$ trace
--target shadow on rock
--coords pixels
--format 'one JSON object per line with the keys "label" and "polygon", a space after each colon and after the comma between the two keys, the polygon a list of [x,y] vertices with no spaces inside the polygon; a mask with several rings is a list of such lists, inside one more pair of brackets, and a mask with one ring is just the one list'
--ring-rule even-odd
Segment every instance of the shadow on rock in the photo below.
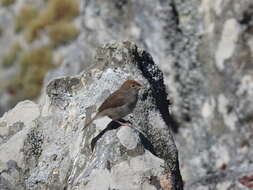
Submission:
{"label": "shadow on rock", "polygon": [[[91,144],[91,150],[93,151],[95,147],[98,140],[108,131],[118,129],[121,125],[118,123],[114,121],[111,121],[104,130],[101,131],[97,136],[92,139]],[[134,128],[135,131],[136,129],[139,133],[139,137],[145,149],[149,150],[153,155],[157,156],[157,154],[155,152],[154,148],[152,144],[145,136],[145,135],[141,134],[143,133],[137,129]],[[119,119],[119,121],[124,123],[128,122],[129,124],[129,122],[123,119]]]}

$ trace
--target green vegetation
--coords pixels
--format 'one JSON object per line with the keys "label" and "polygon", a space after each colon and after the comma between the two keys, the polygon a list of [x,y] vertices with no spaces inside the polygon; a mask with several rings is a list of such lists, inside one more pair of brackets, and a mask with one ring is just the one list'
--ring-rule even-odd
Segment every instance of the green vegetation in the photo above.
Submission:
{"label": "green vegetation", "polygon": [[37,11],[39,10],[30,4],[27,4],[23,6],[20,10],[16,17],[16,31],[18,32],[22,30],[30,24],[33,19],[37,16],[39,11]]}
{"label": "green vegetation", "polygon": [[[53,48],[75,39],[79,33],[79,29],[72,23],[74,18],[79,15],[79,0],[44,0],[46,6],[41,10],[35,7],[32,2],[24,4],[18,12],[15,19],[15,28],[16,32],[24,32],[20,35],[25,35],[26,41],[31,42],[36,39],[41,32],[45,33],[51,41],[47,45],[35,48],[28,44],[22,46],[29,50],[24,51],[18,43],[13,44],[5,53],[0,63],[4,67],[8,67],[15,63],[18,69],[16,76],[14,76],[12,81],[4,85],[0,84],[0,89],[5,90],[12,95],[12,100],[14,104],[18,101],[25,99],[31,99],[39,95],[45,74],[52,68],[60,65],[64,57],[60,57],[53,61]],[[14,0],[0,0],[0,4],[7,6],[16,1]],[[0,27],[0,33],[5,29]]]}
{"label": "green vegetation", "polygon": [[20,71],[14,83],[16,87],[18,87],[21,92],[23,98],[32,98],[36,96],[40,93],[40,91],[44,77],[44,76],[49,69],[53,67],[52,60],[52,51],[49,47],[45,46],[35,48],[29,51],[25,52],[22,56],[20,60]]}
{"label": "green vegetation", "polygon": [[55,24],[48,27],[48,34],[52,44],[54,45],[52,46],[56,46],[67,43],[68,42],[75,39],[78,36],[79,32],[79,31],[74,24],[70,23],[66,21],[62,21],[60,22]]}
{"label": "green vegetation", "polygon": [[13,4],[14,2],[15,4],[15,0],[0,0],[0,5],[4,6],[8,6]]}
{"label": "green vegetation", "polygon": [[67,20],[69,21],[73,18],[79,15],[79,5],[77,1],[78,0],[50,0],[46,9],[42,10],[39,14],[38,17],[31,22],[28,27],[28,31],[26,35],[27,40],[30,41],[34,40],[37,36],[39,31],[49,25],[52,25],[63,20]]}
{"label": "green vegetation", "polygon": [[9,67],[14,64],[14,63],[17,59],[18,56],[22,49],[19,43],[13,43],[15,44],[11,45],[9,49],[3,57],[3,58],[1,62],[1,66],[5,68]]}
{"label": "green vegetation", "polygon": [[3,33],[3,28],[0,24],[0,38]]}
{"label": "green vegetation", "polygon": [[54,22],[61,20],[69,20],[79,15],[79,5],[77,1],[78,0],[52,0],[50,1],[49,2],[49,6],[48,13],[52,15],[51,19],[52,18]]}

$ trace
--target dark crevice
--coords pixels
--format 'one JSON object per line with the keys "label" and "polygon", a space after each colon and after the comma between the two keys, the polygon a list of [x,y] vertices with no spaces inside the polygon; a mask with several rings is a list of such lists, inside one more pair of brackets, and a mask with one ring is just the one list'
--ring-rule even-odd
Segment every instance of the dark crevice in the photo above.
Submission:
{"label": "dark crevice", "polygon": [[173,186],[175,190],[182,190],[184,189],[184,185],[182,177],[180,171],[179,165],[179,161],[177,159],[176,167],[177,167],[176,169],[172,171],[172,175],[170,176],[172,176],[172,180],[171,181],[173,182]]}
{"label": "dark crevice", "polygon": [[170,4],[172,11],[173,16],[174,14],[174,20],[177,27],[176,26],[176,31],[182,33],[182,31],[179,26],[180,25],[179,14],[175,4],[174,0],[172,0],[172,2]]}
{"label": "dark crevice", "polygon": [[[139,53],[137,49],[131,53],[134,55],[133,62],[134,60],[134,62],[142,73],[142,74],[148,81],[151,87],[151,91],[154,103],[156,105],[156,109],[159,110],[160,113],[167,126],[170,127],[173,132],[176,133],[178,132],[178,124],[170,114],[169,111],[169,107],[172,103],[167,98],[166,88],[165,87],[163,78],[163,74],[158,68],[155,64],[150,54],[145,51],[140,52]],[[174,190],[183,190],[183,181],[180,173],[178,159],[176,159],[177,164],[176,162],[175,164],[176,168],[170,170],[172,178],[173,178],[173,185],[172,185]]]}
{"label": "dark crevice", "polygon": [[120,11],[122,11],[124,7],[128,2],[127,0],[117,0],[113,3],[115,4],[115,8]]}
{"label": "dark crevice", "polygon": [[[151,86],[152,95],[154,98],[155,104],[157,109],[160,111],[161,115],[167,126],[171,127],[172,131],[175,133],[179,132],[178,131],[178,124],[175,120],[170,114],[169,111],[169,107],[172,103],[167,99],[167,95],[163,79],[163,73],[158,69],[153,60],[151,56],[145,51],[142,52],[142,55],[139,55],[137,50],[133,51],[134,59],[132,60],[135,60],[139,70],[141,71],[143,76],[147,79]],[[153,67],[156,69],[149,69]]]}
{"label": "dark crevice", "polygon": [[139,136],[142,144],[146,150],[148,150],[154,155],[158,157],[158,156],[155,151],[154,147],[150,141],[141,133],[139,133]]}
{"label": "dark crevice", "polygon": [[160,181],[159,180],[157,176],[150,176],[150,184],[156,187],[156,189],[161,189]]}
{"label": "dark crevice", "polygon": [[249,6],[245,12],[244,10],[242,17],[239,21],[240,24],[243,25],[249,25],[250,23],[253,19],[253,14],[252,16],[253,10],[253,4]]}

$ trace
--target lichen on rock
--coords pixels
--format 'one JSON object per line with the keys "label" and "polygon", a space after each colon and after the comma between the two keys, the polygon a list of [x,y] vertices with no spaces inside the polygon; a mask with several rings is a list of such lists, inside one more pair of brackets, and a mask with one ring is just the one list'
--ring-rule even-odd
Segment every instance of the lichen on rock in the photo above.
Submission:
{"label": "lichen on rock", "polygon": [[[168,112],[169,102],[163,81],[163,74],[155,64],[151,56],[145,51],[139,48],[132,42],[127,41],[107,44],[98,49],[93,65],[79,75],[68,77],[61,77],[51,80],[46,87],[46,93],[39,106],[39,114],[30,122],[26,122],[21,131],[26,130],[21,150],[22,158],[18,165],[21,169],[20,175],[25,176],[24,186],[29,189],[72,189],[76,188],[85,189],[106,189],[110,188],[119,189],[160,189],[166,186],[172,189],[183,189],[178,162],[178,153],[172,135],[172,119]],[[86,110],[90,107],[98,107],[107,96],[121,85],[126,79],[135,79],[146,87],[140,91],[137,105],[133,113],[124,118],[132,123],[133,128],[126,127],[107,119],[103,119],[96,121],[87,128],[83,129],[86,117]],[[19,136],[19,131],[5,143],[6,147],[11,139]]]}

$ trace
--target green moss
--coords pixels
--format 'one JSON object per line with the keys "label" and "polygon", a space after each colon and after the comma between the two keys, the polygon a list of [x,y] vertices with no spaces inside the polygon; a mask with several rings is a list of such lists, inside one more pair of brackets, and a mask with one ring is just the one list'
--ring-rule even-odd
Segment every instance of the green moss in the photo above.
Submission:
{"label": "green moss", "polygon": [[9,67],[16,61],[18,56],[22,49],[19,43],[14,43],[9,49],[3,57],[2,61],[1,62],[1,66],[5,68]]}
{"label": "green moss", "polygon": [[25,5],[21,8],[16,17],[16,31],[18,32],[20,31],[29,25],[34,18],[38,15],[38,9],[37,9],[33,6],[30,4],[26,4],[28,5]]}
{"label": "green moss", "polygon": [[52,25],[60,21],[65,20],[69,20],[79,15],[79,5],[77,1],[78,0],[50,0],[52,1],[48,1],[48,7],[43,10],[39,13],[38,17],[29,24],[28,29],[26,36],[27,40],[30,41],[34,40],[38,35],[38,32],[42,29],[49,25]]}
{"label": "green moss", "polygon": [[75,39],[78,36],[79,32],[79,31],[74,24],[71,23],[66,21],[62,21],[54,25],[49,26],[48,29],[48,34],[52,44],[54,45],[52,46],[58,46],[62,44],[64,44],[70,41]]}
{"label": "green moss", "polygon": [[8,6],[13,4],[14,2],[15,4],[15,0],[0,0],[0,4],[3,6]]}

